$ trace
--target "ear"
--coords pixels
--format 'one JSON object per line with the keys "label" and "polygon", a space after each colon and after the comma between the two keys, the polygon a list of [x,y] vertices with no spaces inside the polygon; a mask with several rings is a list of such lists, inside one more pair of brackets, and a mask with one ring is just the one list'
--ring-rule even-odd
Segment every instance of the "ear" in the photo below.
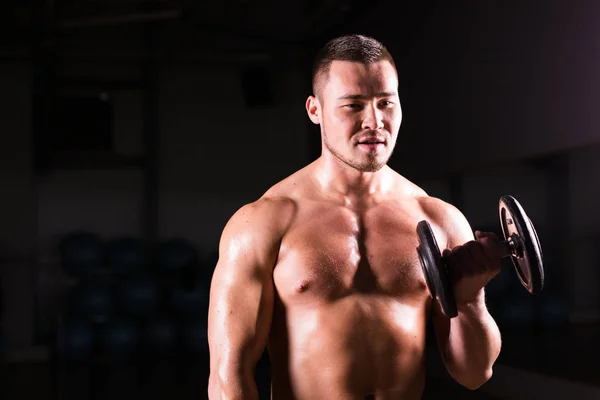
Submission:
{"label": "ear", "polygon": [[321,120],[321,108],[319,103],[316,97],[314,96],[309,96],[306,102],[306,109],[309,117],[314,124],[320,124]]}

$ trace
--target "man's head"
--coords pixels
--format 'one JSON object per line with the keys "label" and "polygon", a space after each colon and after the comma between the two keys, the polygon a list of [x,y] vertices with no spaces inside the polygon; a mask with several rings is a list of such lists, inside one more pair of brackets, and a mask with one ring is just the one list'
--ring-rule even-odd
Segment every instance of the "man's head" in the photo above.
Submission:
{"label": "man's head", "polygon": [[331,154],[349,166],[363,172],[375,172],[386,164],[394,149],[402,116],[398,94],[398,77],[394,61],[387,49],[377,40],[360,35],[348,35],[331,40],[318,52],[313,69],[313,95],[308,98],[306,105],[309,116],[313,122],[321,127],[323,151]]}

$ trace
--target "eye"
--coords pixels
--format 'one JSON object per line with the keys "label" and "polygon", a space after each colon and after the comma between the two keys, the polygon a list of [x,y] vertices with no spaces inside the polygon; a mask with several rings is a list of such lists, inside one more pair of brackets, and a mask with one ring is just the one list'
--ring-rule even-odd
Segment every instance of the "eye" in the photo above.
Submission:
{"label": "eye", "polygon": [[362,109],[362,105],[360,104],[349,104],[345,105],[345,107],[355,110],[359,110]]}
{"label": "eye", "polygon": [[388,107],[393,105],[393,102],[389,101],[385,100],[387,101],[383,101],[378,104],[382,107]]}

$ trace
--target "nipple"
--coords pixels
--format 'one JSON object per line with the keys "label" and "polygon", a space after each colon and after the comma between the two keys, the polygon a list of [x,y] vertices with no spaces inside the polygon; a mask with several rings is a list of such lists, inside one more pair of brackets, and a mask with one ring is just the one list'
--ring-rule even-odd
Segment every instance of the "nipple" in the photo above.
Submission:
{"label": "nipple", "polygon": [[306,291],[308,289],[309,285],[309,281],[307,280],[303,280],[299,282],[298,282],[295,287],[295,291],[298,293],[302,293]]}

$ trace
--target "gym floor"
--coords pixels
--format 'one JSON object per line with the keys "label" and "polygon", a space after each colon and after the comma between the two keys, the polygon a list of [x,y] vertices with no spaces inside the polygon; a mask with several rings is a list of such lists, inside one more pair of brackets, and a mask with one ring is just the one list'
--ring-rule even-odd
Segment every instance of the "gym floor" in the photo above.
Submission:
{"label": "gym floor", "polygon": [[[197,400],[206,398],[206,385],[203,379],[205,375],[201,368],[190,368],[184,379],[176,379],[174,369],[167,367],[157,368],[151,378],[138,385],[135,373],[126,370],[114,371],[102,382],[97,382],[96,390],[84,371],[71,371],[61,385],[63,389],[58,393],[54,391],[47,364],[43,363],[24,363],[4,371],[4,387],[0,394],[0,398],[8,400],[26,399],[47,400],[113,400],[142,398],[146,400]],[[470,391],[441,378],[431,377],[428,381],[423,400],[461,399],[468,400],[493,400],[498,398],[475,391]],[[265,393],[263,386],[261,393]]]}
{"label": "gym floor", "polygon": [[[207,370],[205,362],[188,363],[185,368],[178,368],[176,363],[165,362],[158,365],[146,364],[151,367],[141,376],[138,368],[130,367],[123,363],[99,364],[93,372],[86,366],[72,366],[59,375],[52,375],[59,370],[44,360],[4,364],[1,375],[0,398],[8,400],[34,399],[39,400],[92,400],[141,398],[145,400],[176,399],[186,400],[206,398],[206,384]],[[571,326],[567,329],[553,329],[542,332],[524,331],[504,332],[504,347],[499,363],[593,386],[600,387],[597,361],[600,357],[600,324]],[[492,396],[481,391],[468,391],[441,374],[430,374],[423,400],[449,399],[488,400],[507,398]],[[264,393],[266,380],[259,378],[259,386]]]}
{"label": "gym floor", "polygon": [[600,358],[600,323],[583,323],[581,324],[572,324],[565,327],[548,328],[541,330],[532,329],[508,330],[503,330],[503,349],[498,361],[504,365],[536,372],[543,375],[554,376],[566,380],[592,386],[600,387],[600,368],[597,363]]}

